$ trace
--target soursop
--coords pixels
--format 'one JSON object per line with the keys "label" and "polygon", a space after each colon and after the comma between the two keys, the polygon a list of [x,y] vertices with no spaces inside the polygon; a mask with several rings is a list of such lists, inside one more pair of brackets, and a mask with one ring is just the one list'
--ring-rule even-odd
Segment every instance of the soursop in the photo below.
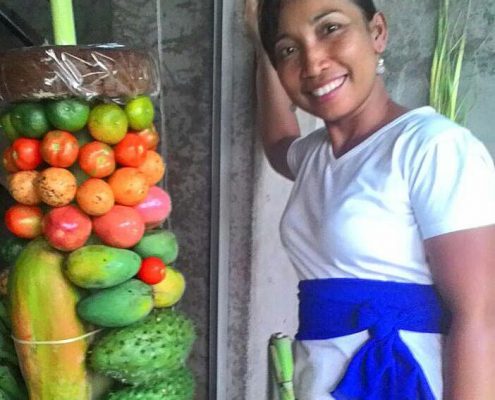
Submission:
{"label": "soursop", "polygon": [[188,368],[182,367],[172,372],[158,383],[154,385],[138,386],[131,386],[117,391],[110,394],[107,400],[192,400],[194,395],[195,383],[193,376]]}
{"label": "soursop", "polygon": [[95,371],[128,384],[134,385],[151,384],[159,382],[172,372],[183,366],[190,352],[194,341],[196,337],[194,325],[191,320],[182,314],[171,309],[155,309],[152,313],[142,320],[125,327],[112,330],[98,340],[90,353],[90,365]]}

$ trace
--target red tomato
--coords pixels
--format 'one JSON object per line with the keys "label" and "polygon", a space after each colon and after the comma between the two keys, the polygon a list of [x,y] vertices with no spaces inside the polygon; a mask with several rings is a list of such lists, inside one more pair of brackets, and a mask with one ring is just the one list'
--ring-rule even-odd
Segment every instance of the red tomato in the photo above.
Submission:
{"label": "red tomato", "polygon": [[41,143],[41,154],[43,159],[49,164],[54,167],[66,168],[72,165],[77,159],[79,148],[78,142],[75,136],[68,132],[59,130],[54,130],[48,132],[44,137]]}
{"label": "red tomato", "polygon": [[136,134],[132,133],[128,133],[114,148],[115,154],[115,158],[117,163],[128,167],[138,167],[145,161],[147,148],[145,139]]}
{"label": "red tomato", "polygon": [[19,170],[16,165],[13,158],[13,150],[11,146],[8,146],[4,151],[2,161],[4,167],[7,172],[14,173],[19,171]]}
{"label": "red tomato", "polygon": [[111,175],[115,169],[115,159],[114,152],[109,145],[98,141],[94,141],[84,145],[80,150],[78,159],[81,169],[88,175],[92,177],[101,178]]}
{"label": "red tomato", "polygon": [[40,207],[34,206],[30,206],[19,204],[15,204],[6,211],[5,216],[5,223],[8,229],[15,235],[22,238],[31,239],[39,236],[42,232],[42,212]]}
{"label": "red tomato", "polygon": [[135,133],[139,136],[145,139],[147,149],[150,150],[156,150],[157,146],[159,142],[159,134],[156,129],[154,125],[152,125],[152,126],[143,130],[136,132]]}
{"label": "red tomato", "polygon": [[138,278],[145,283],[152,285],[156,284],[160,282],[165,278],[166,272],[166,266],[160,258],[156,257],[147,257],[142,260],[141,266],[137,274]]}
{"label": "red tomato", "polygon": [[21,170],[34,170],[41,164],[42,160],[40,149],[41,144],[40,140],[29,138],[22,137],[15,140],[12,145],[13,150],[12,155],[15,165]]}

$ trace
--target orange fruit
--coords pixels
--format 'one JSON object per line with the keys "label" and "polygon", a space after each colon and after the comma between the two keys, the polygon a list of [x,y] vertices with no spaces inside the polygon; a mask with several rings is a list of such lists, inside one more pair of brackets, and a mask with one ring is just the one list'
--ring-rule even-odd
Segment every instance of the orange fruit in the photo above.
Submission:
{"label": "orange fruit", "polygon": [[136,205],[145,199],[148,193],[149,186],[148,185],[146,175],[134,167],[124,167],[116,170],[109,178],[108,182],[114,194],[115,202],[122,205],[131,206]]}
{"label": "orange fruit", "polygon": [[122,140],[127,132],[128,122],[126,114],[122,108],[116,104],[110,103],[112,104],[100,104],[91,109],[88,120],[88,128],[91,135],[97,140],[109,144],[115,144]]}
{"label": "orange fruit", "polygon": [[145,174],[147,181],[150,186],[157,184],[163,177],[165,173],[166,167],[165,163],[162,157],[156,152],[151,150],[147,150],[145,160],[138,168],[138,170]]}
{"label": "orange fruit", "polygon": [[142,130],[147,128],[151,126],[153,121],[154,115],[154,109],[153,104],[151,100],[148,96],[139,96],[132,99],[125,105],[125,112],[131,128],[135,130]]}
{"label": "orange fruit", "polygon": [[114,197],[113,192],[109,184],[102,179],[94,178],[90,178],[83,183],[78,189],[76,193],[76,200],[82,211],[91,216],[98,216],[106,214],[114,205]]}

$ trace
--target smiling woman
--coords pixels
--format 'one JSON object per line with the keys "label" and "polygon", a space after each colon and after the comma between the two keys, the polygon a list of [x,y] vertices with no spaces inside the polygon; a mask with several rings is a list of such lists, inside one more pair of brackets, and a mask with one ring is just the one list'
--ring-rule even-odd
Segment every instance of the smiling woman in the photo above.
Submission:
{"label": "smiling woman", "polygon": [[[391,100],[384,83],[381,56],[386,47],[388,32],[385,16],[369,1],[335,0],[264,0],[259,15],[259,29],[257,83],[259,125],[267,158],[277,171],[295,182],[281,222],[281,239],[300,278],[299,327],[295,349],[296,363],[295,383],[298,400],[360,399],[370,400],[437,399],[495,399],[495,362],[495,330],[490,311],[495,304],[495,286],[490,273],[495,264],[495,254],[492,244],[495,240],[495,169],[488,151],[470,132],[427,107],[409,110]],[[292,104],[324,120],[325,127],[301,138]]]}

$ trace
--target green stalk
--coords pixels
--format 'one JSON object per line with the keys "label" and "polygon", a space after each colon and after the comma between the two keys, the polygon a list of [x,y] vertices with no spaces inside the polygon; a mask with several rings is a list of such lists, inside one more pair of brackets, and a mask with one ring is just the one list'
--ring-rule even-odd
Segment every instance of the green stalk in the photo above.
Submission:
{"label": "green stalk", "polygon": [[73,0],[51,0],[51,6],[52,22],[55,44],[58,45],[76,45],[76,37],[72,1]]}
{"label": "green stalk", "polygon": [[269,348],[278,390],[280,400],[295,400],[295,397],[293,385],[293,366],[292,343],[289,337],[280,333],[277,333],[271,336]]}
{"label": "green stalk", "polygon": [[[437,34],[430,74],[430,87],[429,100],[430,104],[439,112],[458,122],[462,123],[465,114],[460,106],[464,102],[459,102],[459,92],[463,63],[465,55],[465,50],[467,33],[466,29],[470,11],[471,0],[468,1],[467,12],[459,14],[459,18],[456,24],[451,29],[449,0],[441,0],[437,23]],[[464,21],[461,33],[457,33],[459,30],[457,25],[461,16]]]}

